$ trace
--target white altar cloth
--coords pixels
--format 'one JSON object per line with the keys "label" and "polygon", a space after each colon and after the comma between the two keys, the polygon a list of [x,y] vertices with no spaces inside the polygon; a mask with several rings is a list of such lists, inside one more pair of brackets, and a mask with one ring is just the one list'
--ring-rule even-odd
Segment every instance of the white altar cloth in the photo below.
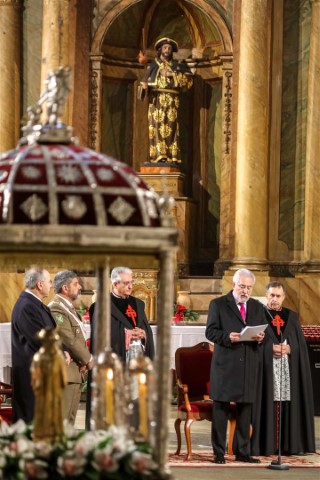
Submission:
{"label": "white altar cloth", "polygon": [[[175,352],[179,347],[192,346],[204,341],[208,341],[205,337],[205,326],[193,325],[188,325],[186,326],[171,326],[171,341],[170,364],[170,368],[175,368]],[[7,372],[7,367],[12,367],[11,352],[11,323],[0,323],[0,380],[4,381],[8,380],[6,370]],[[152,324],[151,328],[153,333],[155,346],[157,341],[157,326]],[[88,336],[90,333],[90,325],[85,326]]]}
{"label": "white altar cloth", "polygon": [[10,383],[11,379],[10,378],[11,374],[10,373],[10,367],[12,366],[11,353],[11,322],[7,323],[0,323],[0,380],[6,383]]}
{"label": "white altar cloth", "polygon": [[[201,342],[208,341],[205,336],[205,332],[206,326],[192,325],[185,326],[171,326],[171,341],[170,364],[170,368],[175,369],[175,353],[178,348],[182,347],[193,346]],[[155,346],[157,341],[157,325],[151,326],[153,334]]]}

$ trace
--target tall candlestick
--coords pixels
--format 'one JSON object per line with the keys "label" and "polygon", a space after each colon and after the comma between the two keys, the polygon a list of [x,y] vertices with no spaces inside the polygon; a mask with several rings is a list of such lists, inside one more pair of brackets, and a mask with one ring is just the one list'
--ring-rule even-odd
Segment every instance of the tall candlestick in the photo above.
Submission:
{"label": "tall candlestick", "polygon": [[114,424],[113,415],[113,370],[110,368],[107,369],[106,380],[106,420],[109,425]]}
{"label": "tall candlestick", "polygon": [[148,436],[148,425],[147,420],[148,416],[147,407],[147,395],[146,374],[140,372],[139,379],[139,430],[141,435],[147,440]]}

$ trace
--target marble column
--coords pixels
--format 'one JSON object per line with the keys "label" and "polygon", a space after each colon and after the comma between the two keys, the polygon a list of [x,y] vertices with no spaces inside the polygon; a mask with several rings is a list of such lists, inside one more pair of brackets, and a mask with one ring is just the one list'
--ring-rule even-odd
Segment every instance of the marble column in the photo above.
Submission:
{"label": "marble column", "polygon": [[1,35],[0,50],[1,85],[0,92],[0,152],[6,151],[15,147],[20,136],[20,98],[21,58],[21,53],[20,49],[21,39],[21,14],[22,0],[0,0],[0,31]]}
{"label": "marble column", "polygon": [[165,250],[160,255],[159,283],[160,287],[158,295],[158,299],[157,336],[155,370],[157,372],[156,381],[156,390],[157,398],[155,406],[155,415],[156,421],[154,447],[152,453],[153,458],[158,468],[159,478],[168,478],[167,458],[168,438],[168,425],[170,398],[171,393],[169,372],[170,366],[170,349],[171,323],[174,287],[173,281],[174,277],[174,260],[175,252],[171,250]]}
{"label": "marble column", "polygon": [[268,151],[268,79],[270,46],[269,23],[270,12],[268,0],[244,0],[241,5],[241,20],[239,66],[239,83],[238,106],[236,173],[235,235],[234,256],[232,270],[241,266],[255,270],[262,270],[267,269],[267,194],[268,180],[267,173]]}
{"label": "marble column", "polygon": [[[42,38],[41,71],[41,91],[43,91],[46,79],[50,70],[55,69],[60,66],[67,66],[70,64],[69,59],[69,24],[70,20],[69,9],[69,0],[43,0],[43,17]],[[68,115],[69,105],[67,103],[63,117],[63,122],[68,123],[69,113]]]}
{"label": "marble column", "polygon": [[304,271],[313,272],[320,272],[320,223],[319,219],[320,209],[320,138],[319,134],[320,124],[320,85],[319,81],[320,71],[320,0],[311,0],[312,9],[311,28],[308,85],[308,104],[307,127],[306,152],[306,168],[305,191],[305,219],[304,242],[304,255],[306,262]]}

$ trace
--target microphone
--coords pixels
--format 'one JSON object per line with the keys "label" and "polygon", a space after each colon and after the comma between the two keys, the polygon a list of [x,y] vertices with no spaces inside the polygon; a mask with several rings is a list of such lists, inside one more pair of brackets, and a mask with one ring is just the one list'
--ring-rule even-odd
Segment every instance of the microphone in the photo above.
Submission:
{"label": "microphone", "polygon": [[[289,464],[282,464],[281,453],[282,429],[282,362],[283,364],[282,357],[282,345],[283,341],[281,328],[280,331],[280,354],[281,352],[280,361],[280,375],[279,410],[279,418],[278,416],[279,421],[278,436],[277,440],[278,444],[278,455],[277,460],[273,460],[267,467],[268,469],[277,470],[289,470]],[[267,306],[261,302],[264,307],[265,311],[267,312],[273,322],[273,317]],[[277,423],[277,418],[276,421]]]}

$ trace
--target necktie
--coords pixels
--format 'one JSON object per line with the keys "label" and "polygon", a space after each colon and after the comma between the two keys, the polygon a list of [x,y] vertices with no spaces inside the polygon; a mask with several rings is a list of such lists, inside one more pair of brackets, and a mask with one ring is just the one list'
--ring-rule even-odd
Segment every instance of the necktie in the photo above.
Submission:
{"label": "necktie", "polygon": [[245,303],[239,303],[240,307],[240,312],[243,322],[246,323],[246,310],[244,304]]}

